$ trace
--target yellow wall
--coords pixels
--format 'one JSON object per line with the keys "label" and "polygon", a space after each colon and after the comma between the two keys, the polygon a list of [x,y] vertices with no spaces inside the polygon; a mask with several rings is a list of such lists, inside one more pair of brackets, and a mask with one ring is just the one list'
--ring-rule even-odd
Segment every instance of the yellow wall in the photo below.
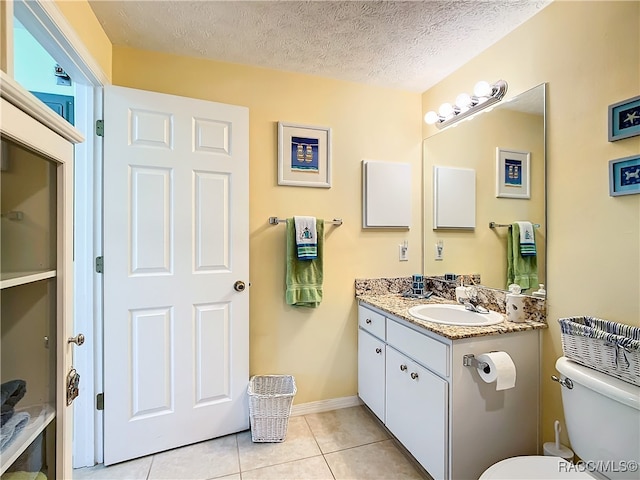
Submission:
{"label": "yellow wall", "polygon": [[[250,113],[250,374],[285,373],[294,375],[298,386],[297,403],[355,395],[357,391],[357,323],[353,284],[356,277],[409,275],[421,271],[421,118],[420,95],[309,76],[116,47],[114,51],[113,80],[117,85],[246,106]],[[312,215],[327,219],[339,217],[345,221],[341,227],[327,227],[324,269],[324,300],[318,309],[293,308],[284,304],[284,225],[270,226],[268,216],[290,217],[295,214]],[[412,166],[414,199],[411,230],[363,231],[361,227],[361,163],[363,159],[409,162]],[[332,189],[306,188],[277,185],[277,121],[332,127]],[[397,246],[405,239],[409,239],[410,261],[399,263]]]}
{"label": "yellow wall", "polygon": [[[522,92],[542,82],[548,82],[547,136],[548,228],[548,266],[547,277],[549,329],[543,335],[542,412],[543,441],[552,440],[553,419],[563,419],[559,385],[549,380],[556,358],[563,354],[557,318],[574,315],[589,315],[639,326],[640,320],[640,195],[613,197],[608,196],[608,160],[640,154],[640,136],[611,143],[607,139],[607,106],[640,93],[640,2],[602,2],[564,1],[553,3],[536,16],[423,95],[423,113],[471,88],[475,80],[494,81],[501,78],[509,82],[509,96]],[[425,125],[422,131],[426,137],[430,130]]]}
{"label": "yellow wall", "polygon": [[93,57],[98,63],[109,80],[112,78],[112,45],[90,7],[86,0],[56,0],[56,4],[78,35]]}

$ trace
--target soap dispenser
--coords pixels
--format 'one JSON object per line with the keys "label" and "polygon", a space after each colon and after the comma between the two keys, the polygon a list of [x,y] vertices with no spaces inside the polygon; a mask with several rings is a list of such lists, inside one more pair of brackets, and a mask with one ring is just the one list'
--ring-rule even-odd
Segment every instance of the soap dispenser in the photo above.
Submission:
{"label": "soap dispenser", "polygon": [[506,308],[507,320],[512,322],[519,323],[525,322],[524,301],[525,296],[521,294],[521,287],[517,284],[511,284],[509,287],[509,293],[506,294]]}
{"label": "soap dispenser", "polygon": [[539,290],[536,291],[532,293],[532,297],[533,296],[537,298],[545,299],[546,297],[546,291],[544,288],[544,284],[539,284]]}
{"label": "soap dispenser", "polygon": [[456,286],[455,293],[456,297],[456,301],[459,303],[464,303],[469,301],[470,299],[469,290],[468,292],[468,287],[462,285],[457,287]]}

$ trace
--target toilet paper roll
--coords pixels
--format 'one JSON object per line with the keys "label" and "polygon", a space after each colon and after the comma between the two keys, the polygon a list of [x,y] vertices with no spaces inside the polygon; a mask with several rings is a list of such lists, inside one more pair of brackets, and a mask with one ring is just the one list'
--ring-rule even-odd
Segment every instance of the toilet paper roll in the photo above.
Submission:
{"label": "toilet paper roll", "polygon": [[499,351],[481,354],[477,356],[478,362],[485,362],[489,366],[485,368],[477,368],[478,372],[482,380],[487,383],[491,383],[496,382],[496,389],[498,391],[512,388],[515,386],[516,378],[516,369],[513,361],[509,354],[503,351]]}

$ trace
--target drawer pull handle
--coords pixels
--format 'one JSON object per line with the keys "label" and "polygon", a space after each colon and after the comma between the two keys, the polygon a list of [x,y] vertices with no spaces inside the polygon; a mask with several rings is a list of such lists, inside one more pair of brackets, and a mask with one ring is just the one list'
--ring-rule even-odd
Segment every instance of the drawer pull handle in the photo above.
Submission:
{"label": "drawer pull handle", "polygon": [[377,354],[381,354],[382,353],[382,349],[378,347],[377,349],[376,347],[376,352]]}
{"label": "drawer pull handle", "polygon": [[404,372],[405,371],[407,370],[407,365],[400,365],[400,370]]}
{"label": "drawer pull handle", "polygon": [[419,379],[418,378],[418,373],[414,372],[411,373],[411,378],[415,380]]}
{"label": "drawer pull handle", "polygon": [[372,322],[372,320],[368,318],[365,320],[366,325],[367,324],[371,324]]}

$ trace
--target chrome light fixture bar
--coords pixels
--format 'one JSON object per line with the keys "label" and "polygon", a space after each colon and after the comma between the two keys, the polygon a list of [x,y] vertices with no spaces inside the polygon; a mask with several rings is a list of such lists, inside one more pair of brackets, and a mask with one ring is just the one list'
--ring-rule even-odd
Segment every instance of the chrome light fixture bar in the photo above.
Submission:
{"label": "chrome light fixture bar", "polygon": [[427,124],[435,124],[437,128],[442,129],[454,123],[470,116],[498,102],[505,96],[508,86],[507,81],[499,80],[492,85],[485,81],[481,81],[476,84],[474,88],[474,93],[472,96],[465,93],[459,94],[454,105],[447,103],[442,104],[437,112],[433,111],[427,112],[424,119]]}

